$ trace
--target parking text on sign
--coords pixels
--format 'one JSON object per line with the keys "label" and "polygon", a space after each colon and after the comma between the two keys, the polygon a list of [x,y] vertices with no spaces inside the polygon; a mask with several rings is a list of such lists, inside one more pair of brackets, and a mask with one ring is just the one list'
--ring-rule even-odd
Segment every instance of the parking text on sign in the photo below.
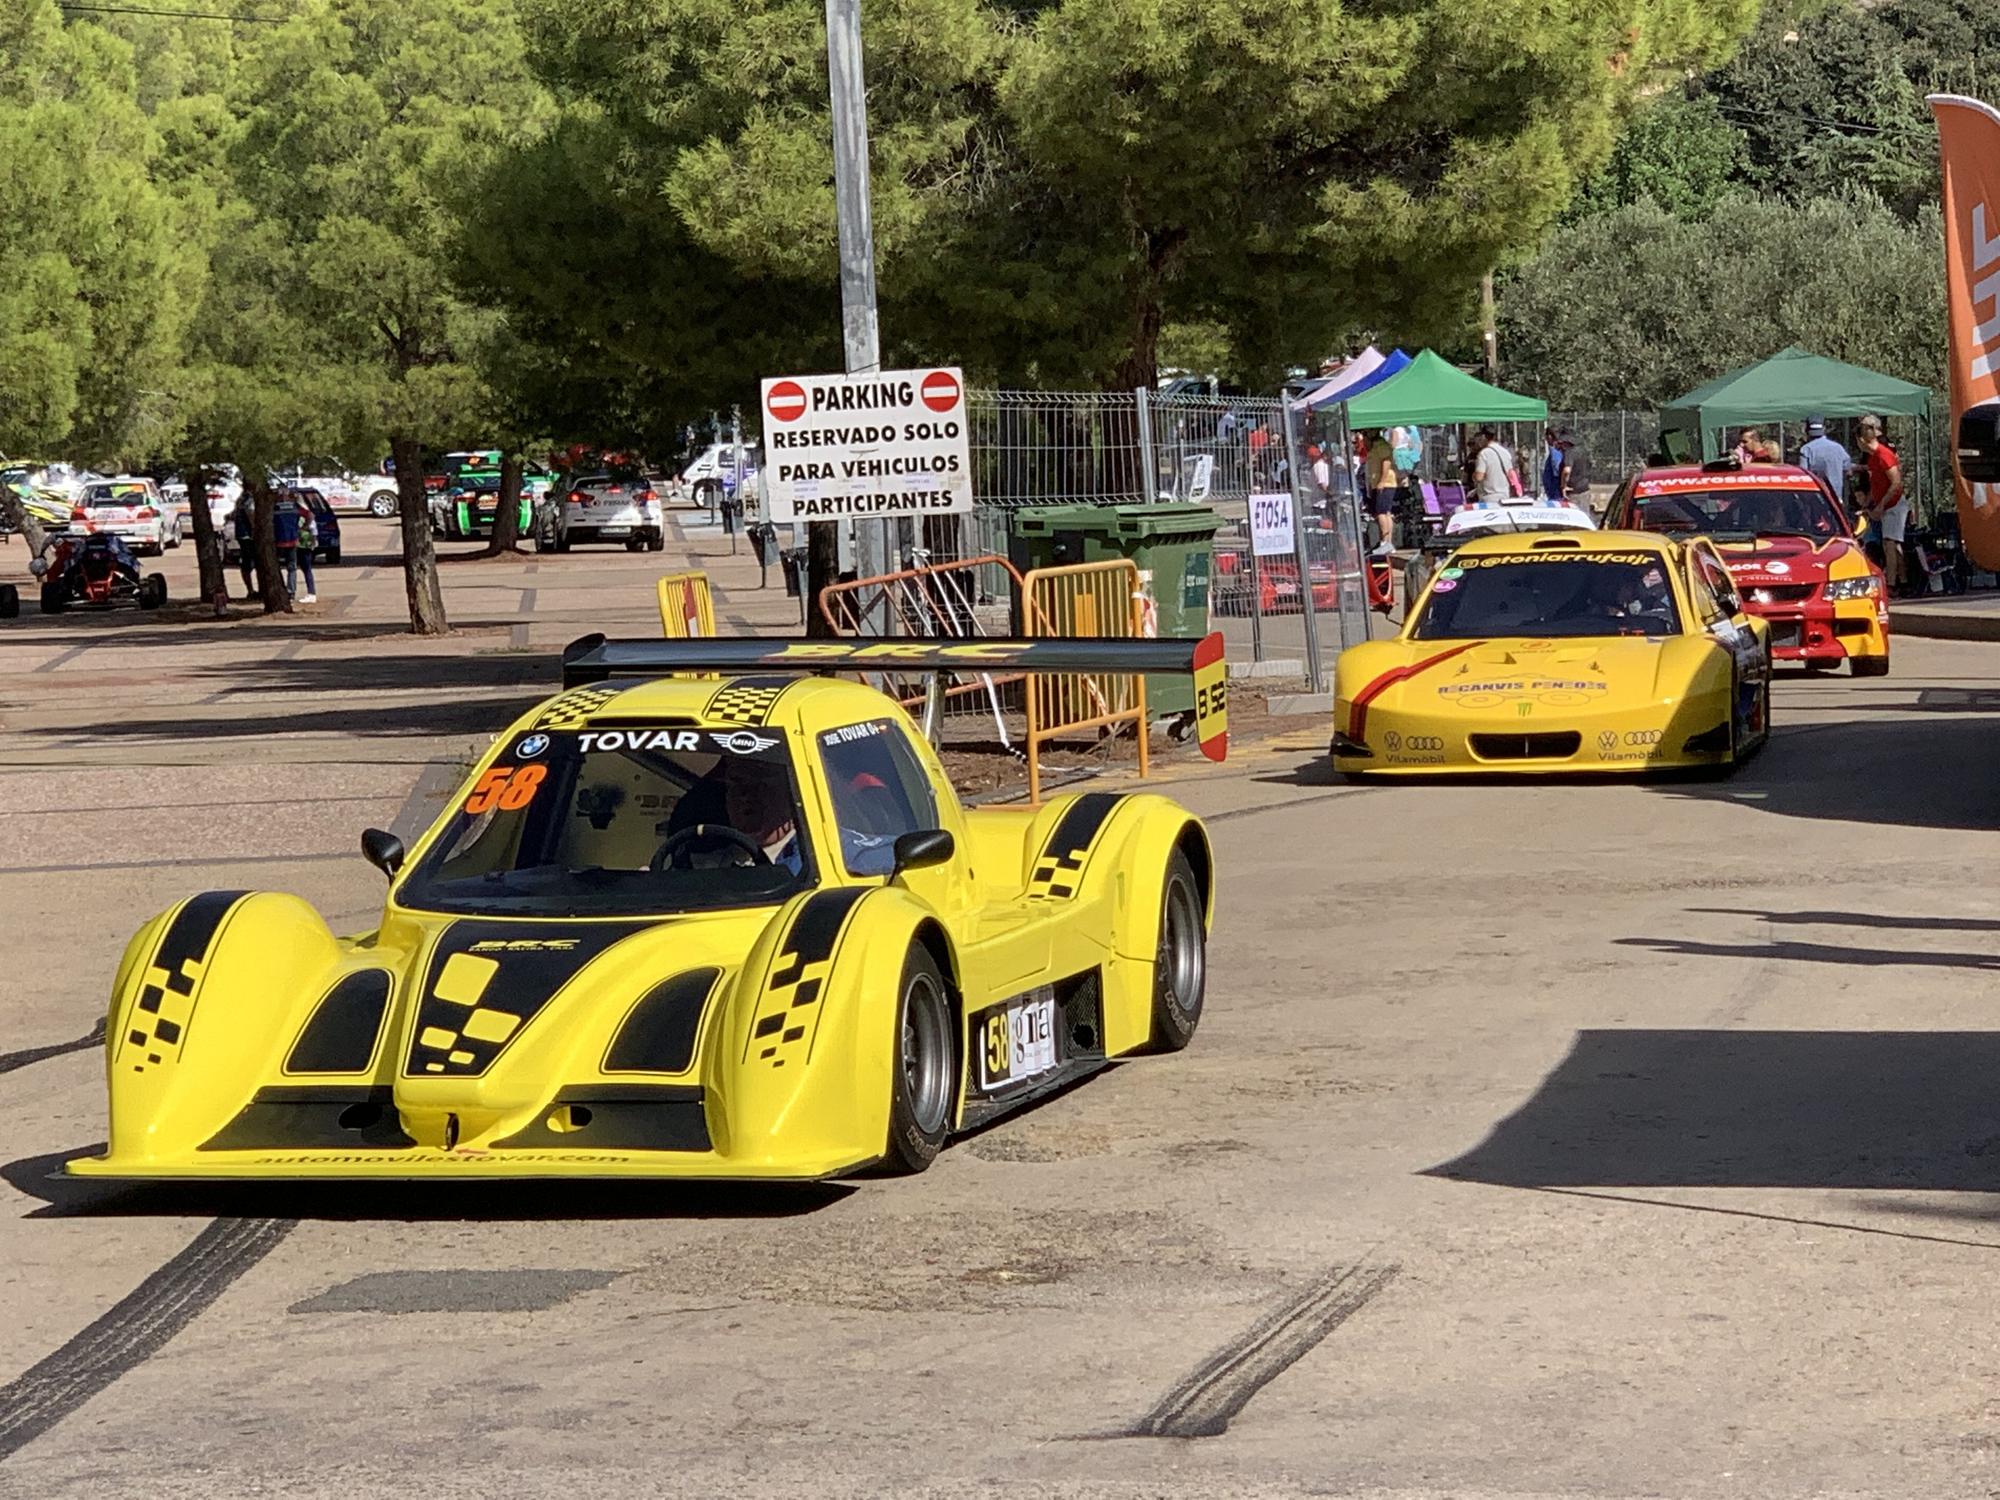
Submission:
{"label": "parking text on sign", "polygon": [[765,492],[768,520],[783,522],[962,512],[972,509],[971,467],[962,375],[956,368],[849,375],[783,377],[763,382],[766,448]]}

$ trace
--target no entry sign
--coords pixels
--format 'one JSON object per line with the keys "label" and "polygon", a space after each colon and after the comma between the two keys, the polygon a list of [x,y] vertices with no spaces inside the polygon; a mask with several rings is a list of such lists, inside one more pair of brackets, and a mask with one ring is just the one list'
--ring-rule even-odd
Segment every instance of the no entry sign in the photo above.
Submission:
{"label": "no entry sign", "polygon": [[762,389],[766,459],[764,480],[767,516],[773,523],[967,512],[974,507],[962,372],[954,367],[853,375],[798,376],[766,379]]}

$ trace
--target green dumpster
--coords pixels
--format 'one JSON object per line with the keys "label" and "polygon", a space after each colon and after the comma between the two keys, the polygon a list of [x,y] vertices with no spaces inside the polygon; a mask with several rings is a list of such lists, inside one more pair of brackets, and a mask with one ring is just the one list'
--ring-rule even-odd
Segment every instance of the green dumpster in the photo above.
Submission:
{"label": "green dumpster", "polygon": [[[1219,520],[1211,507],[1197,504],[1163,503],[1118,505],[1079,504],[1018,510],[1010,514],[1010,559],[1024,574],[1036,568],[1130,558],[1148,580],[1157,613],[1157,635],[1169,638],[1199,638],[1207,634],[1213,539]],[[1147,683],[1148,708],[1155,717],[1193,711],[1193,679],[1179,676],[1149,676]]]}

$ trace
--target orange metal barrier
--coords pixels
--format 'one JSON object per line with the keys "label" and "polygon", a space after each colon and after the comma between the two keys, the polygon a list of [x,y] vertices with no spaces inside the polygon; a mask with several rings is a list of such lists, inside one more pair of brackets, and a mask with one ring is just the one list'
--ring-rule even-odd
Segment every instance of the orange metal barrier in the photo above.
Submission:
{"label": "orange metal barrier", "polygon": [[657,591],[664,637],[674,639],[712,637],[716,634],[713,603],[709,583],[704,572],[694,571],[663,576],[658,582]]}
{"label": "orange metal barrier", "polygon": [[[1131,559],[1121,559],[1032,570],[1023,579],[1022,627],[1024,635],[1063,637],[1144,637],[1146,613],[1139,569]],[[1148,775],[1149,764],[1144,677],[1126,674],[1032,675],[1026,685],[1029,804],[1040,803],[1039,749],[1045,741],[1080,730],[1099,728],[1115,732],[1120,725],[1132,723],[1138,743],[1140,776]]]}
{"label": "orange metal barrier", "polygon": [[[820,594],[819,607],[830,628],[844,637],[878,633],[892,620],[896,635],[908,638],[978,637],[987,634],[980,621],[981,569],[1002,569],[1016,597],[1024,597],[1022,575],[1006,557],[990,554],[963,560],[938,563],[828,586]],[[884,671],[882,686],[921,722],[927,734],[935,734],[935,715],[951,711],[954,701],[984,695],[985,705],[971,705],[971,713],[990,712],[1001,745],[1012,748],[998,688],[1024,679],[1021,674],[926,674],[914,678]]]}

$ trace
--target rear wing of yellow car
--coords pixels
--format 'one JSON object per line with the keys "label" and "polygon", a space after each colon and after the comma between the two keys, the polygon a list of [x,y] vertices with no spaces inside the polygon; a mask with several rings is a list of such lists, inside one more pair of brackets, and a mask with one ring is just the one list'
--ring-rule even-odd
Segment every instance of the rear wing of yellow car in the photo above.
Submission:
{"label": "rear wing of yellow car", "polygon": [[1188,674],[1194,678],[1196,735],[1204,756],[1221,761],[1227,748],[1227,671],[1221,634],[1214,632],[1203,638],[987,638],[952,640],[924,637],[871,640],[816,640],[788,638],[609,639],[597,633],[571,642],[562,655],[565,688],[620,677],[654,677],[683,672],[860,672],[892,668],[900,672]]}

